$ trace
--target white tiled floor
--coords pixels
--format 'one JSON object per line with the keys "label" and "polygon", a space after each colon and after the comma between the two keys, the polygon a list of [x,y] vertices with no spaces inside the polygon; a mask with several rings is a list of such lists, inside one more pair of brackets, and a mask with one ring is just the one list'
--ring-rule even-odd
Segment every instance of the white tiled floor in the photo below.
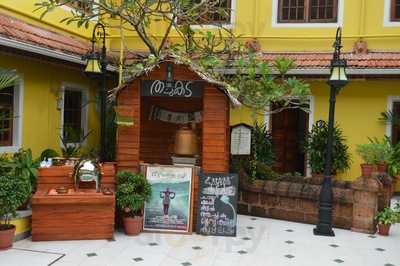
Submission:
{"label": "white tiled floor", "polygon": [[[97,266],[125,265],[138,266],[182,266],[186,265],[219,266],[264,266],[268,265],[275,266],[325,266],[336,265],[359,266],[400,266],[400,225],[393,226],[390,237],[374,236],[352,232],[347,230],[335,229],[336,237],[318,237],[313,235],[312,230],[314,226],[277,220],[239,216],[238,223],[238,234],[237,238],[221,237],[208,237],[196,235],[182,235],[143,233],[137,237],[129,237],[121,233],[115,233],[115,241],[100,240],[96,241],[71,241],[33,242],[29,239],[17,242],[11,250],[0,252],[0,266],[43,266],[47,265],[64,266],[92,265]],[[155,246],[148,245],[156,242]],[[87,255],[94,252],[94,256]]]}

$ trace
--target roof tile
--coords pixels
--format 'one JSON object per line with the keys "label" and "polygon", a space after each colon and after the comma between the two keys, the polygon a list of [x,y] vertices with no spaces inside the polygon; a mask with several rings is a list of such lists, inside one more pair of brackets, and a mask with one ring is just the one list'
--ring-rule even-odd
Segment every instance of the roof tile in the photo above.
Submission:
{"label": "roof tile", "polygon": [[0,13],[0,36],[19,41],[43,47],[70,54],[79,55],[84,55],[90,48],[90,42],[81,41],[71,36],[64,35],[60,33],[45,29],[38,26],[32,25],[19,19]]}

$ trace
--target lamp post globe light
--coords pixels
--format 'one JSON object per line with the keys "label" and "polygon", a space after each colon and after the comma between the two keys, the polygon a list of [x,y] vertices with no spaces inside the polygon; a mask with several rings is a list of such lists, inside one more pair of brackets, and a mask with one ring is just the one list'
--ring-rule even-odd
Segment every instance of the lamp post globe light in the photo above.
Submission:
{"label": "lamp post globe light", "polygon": [[[106,145],[106,96],[107,68],[107,64],[105,38],[106,34],[104,24],[98,23],[94,26],[91,40],[92,44],[91,50],[87,54],[82,57],[86,62],[85,72],[90,75],[101,76],[100,95],[100,118],[101,122],[100,137],[101,142],[100,149],[100,160],[105,161],[106,157],[105,153]],[[101,38],[102,40],[102,47],[100,53],[95,50],[95,43]]]}
{"label": "lamp post globe light", "polygon": [[332,186],[332,153],[334,133],[334,121],[336,96],[340,91],[348,82],[346,71],[346,60],[341,58],[341,48],[343,47],[341,42],[342,30],[339,26],[336,33],[336,39],[333,45],[334,49],[333,59],[331,61],[330,77],[327,83],[330,87],[330,96],[328,128],[328,132],[325,158],[324,179],[320,193],[318,222],[314,231],[314,235],[329,236],[335,236],[334,232],[332,229],[332,201],[333,197]]}

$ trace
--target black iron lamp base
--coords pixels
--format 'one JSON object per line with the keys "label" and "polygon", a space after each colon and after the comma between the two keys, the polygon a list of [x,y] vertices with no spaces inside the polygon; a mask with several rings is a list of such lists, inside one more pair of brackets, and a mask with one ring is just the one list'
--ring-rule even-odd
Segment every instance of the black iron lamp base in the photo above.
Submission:
{"label": "black iron lamp base", "polygon": [[335,234],[331,227],[327,225],[317,225],[317,226],[313,231],[314,235],[323,236],[334,237],[335,235]]}

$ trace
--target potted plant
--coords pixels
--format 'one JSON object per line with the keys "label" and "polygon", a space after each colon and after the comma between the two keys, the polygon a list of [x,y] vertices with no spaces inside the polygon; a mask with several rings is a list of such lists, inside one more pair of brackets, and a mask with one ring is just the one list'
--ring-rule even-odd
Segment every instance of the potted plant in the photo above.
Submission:
{"label": "potted plant", "polygon": [[[326,122],[321,119],[314,124],[310,133],[309,133],[305,147],[308,157],[309,163],[311,168],[312,174],[317,176],[322,174],[324,170],[325,166],[326,150],[328,131],[328,126]],[[339,172],[343,172],[349,169],[351,161],[346,140],[341,129],[340,129],[338,125],[335,125],[334,130],[334,134],[332,154],[332,176]]]}
{"label": "potted plant", "polygon": [[0,176],[0,244],[0,249],[9,249],[12,245],[15,233],[15,226],[10,223],[11,218],[16,216],[16,211],[18,207],[28,199],[31,193],[31,186],[29,180],[21,175],[17,175],[12,171],[7,174],[1,173]]}
{"label": "potted plant", "polygon": [[374,171],[376,159],[375,148],[376,144],[375,146],[373,143],[369,143],[365,144],[358,144],[356,147],[356,151],[362,159],[364,163],[360,164],[362,176],[366,177],[370,177],[373,171]]}
{"label": "potted plant", "polygon": [[142,211],[145,203],[150,199],[151,195],[151,186],[145,177],[141,174],[134,173],[127,171],[120,171],[117,175],[117,181],[116,200],[117,206],[123,213],[123,222],[125,231],[127,235],[137,235],[141,232],[143,225],[143,220]]}
{"label": "potted plant", "polygon": [[388,163],[393,153],[393,147],[389,138],[385,136],[383,140],[379,140],[376,138],[369,138],[370,144],[371,142],[374,146],[375,160],[376,166],[377,164],[377,169],[380,174],[384,174],[388,173]]}
{"label": "potted plant", "polygon": [[380,235],[387,236],[389,235],[389,233],[391,225],[397,223],[399,219],[399,213],[389,207],[386,207],[381,211],[377,213],[376,219],[378,223],[378,232]]}

